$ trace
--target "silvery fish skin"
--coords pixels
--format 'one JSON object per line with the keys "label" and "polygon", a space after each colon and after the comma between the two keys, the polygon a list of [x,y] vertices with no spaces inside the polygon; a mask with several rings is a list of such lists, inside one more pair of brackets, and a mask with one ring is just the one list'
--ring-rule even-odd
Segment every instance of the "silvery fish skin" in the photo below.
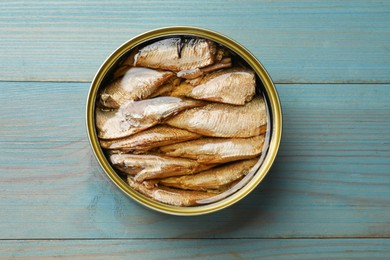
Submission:
{"label": "silvery fish skin", "polygon": [[148,197],[152,198],[156,201],[175,206],[193,206],[197,205],[197,201],[200,200],[210,198],[216,195],[215,193],[204,192],[200,191],[190,191],[174,189],[162,186],[154,187],[148,187],[143,184],[136,181],[130,176],[127,179],[129,186]]}
{"label": "silvery fish skin", "polygon": [[211,103],[202,107],[187,110],[166,121],[166,123],[172,126],[188,130],[205,136],[222,137],[248,137],[260,135],[266,131],[267,117],[265,102],[262,97],[255,97],[253,100],[242,106],[238,106],[218,103]]}
{"label": "silvery fish skin", "polygon": [[129,175],[135,175],[134,178],[137,182],[141,182],[145,180],[160,178],[164,178],[174,176],[191,174],[208,169],[209,169],[215,165],[203,165],[194,160],[182,158],[174,158],[166,156],[155,155],[149,154],[145,155],[127,154],[113,154],[109,157],[111,162],[116,168]]}
{"label": "silvery fish skin", "polygon": [[189,190],[199,190],[203,191],[212,190],[218,190],[240,179],[249,172],[252,168],[257,162],[258,158],[246,160],[226,164],[206,171],[204,171],[196,174],[183,176],[174,177],[170,177],[165,179],[161,179],[158,183],[166,186]]}
{"label": "silvery fish skin", "polygon": [[190,132],[186,130],[176,128],[164,125],[158,125],[146,130],[124,138],[111,140],[100,140],[101,147],[107,149],[119,149],[126,152],[135,151],[145,151],[149,150],[153,148],[184,141],[195,139],[200,137],[200,135]]}
{"label": "silvery fish skin", "polygon": [[96,109],[96,124],[98,131],[98,137],[102,139],[113,139],[122,138],[136,133],[151,127],[159,123],[163,120],[183,110],[194,107],[204,105],[201,101],[177,98],[175,97],[158,97],[150,99],[125,103],[118,110],[112,111],[105,111],[100,109]]}
{"label": "silvery fish skin", "polygon": [[177,77],[188,79],[192,79],[197,78],[203,75],[203,71],[201,69],[197,68],[194,69],[186,70],[179,71],[177,74]]}
{"label": "silvery fish skin", "polygon": [[177,71],[186,70],[204,67],[214,63],[217,50],[215,42],[203,39],[193,39],[171,38],[164,39],[143,47],[134,57],[134,66],[146,67],[166,70]]}
{"label": "silvery fish skin", "polygon": [[186,79],[194,79],[202,76],[206,73],[208,73],[225,68],[229,68],[233,65],[230,57],[219,60],[215,63],[206,67],[186,70],[184,70],[177,72],[177,77],[183,78]]}
{"label": "silvery fish skin", "polygon": [[264,141],[264,135],[247,138],[204,138],[160,147],[160,150],[169,156],[176,157],[182,157],[196,160],[200,163],[210,164],[223,163],[239,160],[253,158],[261,154]]}
{"label": "silvery fish skin", "polygon": [[185,96],[197,99],[199,99],[237,105],[243,105],[252,99],[255,94],[255,76],[254,72],[246,69],[238,68],[234,68],[232,69],[220,70],[206,75],[193,86],[191,81],[184,82],[170,95],[175,96]]}
{"label": "silvery fish skin", "polygon": [[174,73],[167,71],[162,71],[145,68],[133,67],[128,69],[123,77],[115,80],[111,83],[105,88],[103,90],[100,96],[100,103],[104,106],[110,108],[118,108],[124,103],[128,101],[132,101],[139,100],[149,97],[158,87],[162,85],[174,75]]}

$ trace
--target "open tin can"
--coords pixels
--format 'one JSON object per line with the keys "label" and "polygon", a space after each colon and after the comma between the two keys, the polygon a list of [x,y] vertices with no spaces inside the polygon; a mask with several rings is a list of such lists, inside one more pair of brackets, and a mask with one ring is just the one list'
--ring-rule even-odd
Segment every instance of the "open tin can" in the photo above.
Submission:
{"label": "open tin can", "polygon": [[[252,191],[263,179],[271,168],[277,154],[281,140],[282,128],[282,115],[280,102],[274,84],[262,64],[244,47],[230,38],[216,32],[205,29],[192,27],[168,27],[149,31],[135,37],[122,45],[109,56],[98,71],[91,84],[87,100],[86,115],[88,137],[94,153],[99,163],[112,182],[127,195],[139,203],[151,209],[168,214],[185,216],[205,214],[217,211],[227,207],[239,201]],[[125,66],[122,66],[136,50],[165,39],[177,39],[203,39],[222,47],[229,52],[234,63],[242,65],[253,71],[256,78],[256,94],[262,97],[265,101],[266,117],[266,128],[261,152],[255,165],[239,180],[224,191],[217,192],[211,197],[197,200],[196,205],[187,206],[172,205],[158,201],[149,195],[143,193],[129,186],[122,172],[112,165],[110,158],[111,153],[102,148],[96,120],[96,115],[101,91],[115,76]],[[178,45],[178,55],[180,59],[180,48],[184,46]]]}

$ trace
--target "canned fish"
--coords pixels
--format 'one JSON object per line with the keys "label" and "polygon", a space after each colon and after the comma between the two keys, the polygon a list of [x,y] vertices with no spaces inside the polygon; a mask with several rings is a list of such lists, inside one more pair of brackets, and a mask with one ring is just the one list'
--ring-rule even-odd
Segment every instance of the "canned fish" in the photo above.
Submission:
{"label": "canned fish", "polygon": [[282,130],[282,119],[280,102],[274,84],[263,66],[245,47],[223,35],[206,29],[191,27],[168,27],[146,32],[128,41],[111,54],[103,64],[92,81],[87,102],[87,127],[89,140],[97,160],[110,179],[126,194],[146,207],[161,212],[176,215],[197,215],[214,212],[232,205],[250,193],[264,178],[272,165],[279,148]]}

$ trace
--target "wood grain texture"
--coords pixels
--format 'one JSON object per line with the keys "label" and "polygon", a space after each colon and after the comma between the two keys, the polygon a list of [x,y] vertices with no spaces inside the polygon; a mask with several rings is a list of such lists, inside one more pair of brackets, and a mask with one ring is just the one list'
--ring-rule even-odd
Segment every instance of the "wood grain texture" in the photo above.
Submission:
{"label": "wood grain texture", "polygon": [[309,239],[236,239],[214,240],[216,239],[188,240],[144,240],[89,240],[75,241],[71,240],[37,241],[3,241],[0,245],[0,256],[21,259],[51,259],[55,258],[68,259],[121,259],[125,258],[138,259],[300,259],[385,259],[390,253],[390,239],[384,239]]}
{"label": "wood grain texture", "polygon": [[390,83],[390,1],[384,1],[260,1],[229,1],[217,0],[206,4],[202,1],[181,1],[177,0],[161,1],[69,1],[7,0],[0,3],[0,80],[21,81],[90,81],[107,56],[124,42],[144,31],[166,26],[185,25],[204,27],[229,36],[245,46],[260,59],[277,83]]}
{"label": "wood grain texture", "polygon": [[214,214],[197,217],[181,218],[159,214],[143,208],[128,198],[109,182],[94,158],[86,137],[84,101],[89,87],[88,83],[0,82],[0,101],[3,105],[3,112],[0,116],[0,148],[2,152],[0,159],[0,208],[0,239],[33,239],[158,238],[276,238],[373,237],[384,238],[390,236],[390,171],[390,116],[390,86],[383,84],[313,84],[278,84],[277,88],[283,105],[284,131],[280,152],[273,168],[263,183],[250,195],[232,207]]}
{"label": "wood grain texture", "polygon": [[[13,259],[93,258],[170,259],[174,258],[217,259],[387,259],[390,253],[390,1],[345,1],[237,0],[191,1],[169,0],[165,1],[117,0],[86,1],[63,0],[44,1],[32,0],[0,0],[0,100],[2,107],[0,118],[0,258]],[[231,207],[213,214],[196,217],[177,217],[160,214],[144,208],[128,198],[109,181],[96,161],[88,143],[85,125],[85,103],[90,81],[107,56],[124,42],[146,30],[175,25],[199,26],[220,32],[239,42],[259,58],[277,84],[283,108],[284,128],[282,143],[276,162],[266,178],[249,196]]]}

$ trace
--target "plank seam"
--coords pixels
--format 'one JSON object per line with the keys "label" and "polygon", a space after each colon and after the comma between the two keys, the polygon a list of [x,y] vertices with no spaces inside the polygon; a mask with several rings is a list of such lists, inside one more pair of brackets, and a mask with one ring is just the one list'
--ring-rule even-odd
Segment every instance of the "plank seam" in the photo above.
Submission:
{"label": "plank seam", "polygon": [[374,240],[385,239],[385,240],[390,239],[390,236],[379,237],[369,236],[364,236],[352,237],[348,236],[342,237],[337,236],[333,237],[332,236],[326,237],[312,237],[307,237],[257,237],[259,238],[253,237],[227,238],[206,238],[208,237],[202,238],[157,238],[153,237],[143,238],[12,238],[8,239],[6,238],[0,239],[0,241],[91,241],[98,240],[105,241],[126,240],[130,240],[128,241],[135,240],[139,241],[150,240],[170,240],[174,241],[179,240],[347,240],[347,239],[351,240],[370,239]]}

